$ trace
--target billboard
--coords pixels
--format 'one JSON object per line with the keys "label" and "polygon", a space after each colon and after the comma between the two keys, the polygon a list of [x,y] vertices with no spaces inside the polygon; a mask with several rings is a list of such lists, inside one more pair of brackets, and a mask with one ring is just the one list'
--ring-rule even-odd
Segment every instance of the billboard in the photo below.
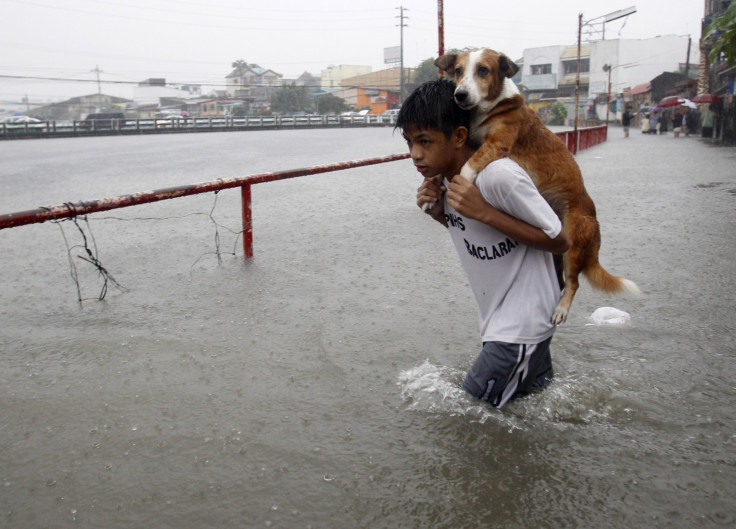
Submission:
{"label": "billboard", "polygon": [[393,47],[388,47],[384,48],[384,64],[393,64],[401,62],[401,46],[395,46]]}

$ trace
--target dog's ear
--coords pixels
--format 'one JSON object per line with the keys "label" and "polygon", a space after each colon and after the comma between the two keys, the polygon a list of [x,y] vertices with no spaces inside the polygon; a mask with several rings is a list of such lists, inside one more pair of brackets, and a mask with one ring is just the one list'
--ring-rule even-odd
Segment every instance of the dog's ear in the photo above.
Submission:
{"label": "dog's ear", "polygon": [[449,77],[454,77],[453,74],[454,66],[457,58],[457,54],[446,54],[435,60],[434,64],[440,69],[448,73]]}
{"label": "dog's ear", "polygon": [[502,77],[513,78],[519,70],[519,67],[505,55],[501,55],[499,59],[499,75]]}

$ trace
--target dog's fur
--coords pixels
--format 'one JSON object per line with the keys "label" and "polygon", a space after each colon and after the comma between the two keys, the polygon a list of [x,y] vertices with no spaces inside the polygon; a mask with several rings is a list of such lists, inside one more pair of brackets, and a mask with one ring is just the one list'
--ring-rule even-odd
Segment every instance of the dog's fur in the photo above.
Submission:
{"label": "dog's fur", "polygon": [[594,203],[586,191],[579,167],[563,142],[543,124],[537,115],[527,106],[511,78],[518,72],[518,66],[507,57],[492,50],[482,49],[455,55],[444,55],[435,61],[435,65],[446,72],[456,83],[455,100],[460,107],[472,110],[470,137],[479,147],[461,170],[461,175],[473,183],[479,171],[493,161],[507,156],[514,160],[530,175],[539,191],[560,218],[570,240],[570,249],[563,255],[565,285],[562,297],[552,316],[554,324],[564,323],[579,285],[578,276],[582,272],[594,287],[606,292],[640,294],[639,289],[632,281],[609,274],[598,262],[598,253],[601,241]]}

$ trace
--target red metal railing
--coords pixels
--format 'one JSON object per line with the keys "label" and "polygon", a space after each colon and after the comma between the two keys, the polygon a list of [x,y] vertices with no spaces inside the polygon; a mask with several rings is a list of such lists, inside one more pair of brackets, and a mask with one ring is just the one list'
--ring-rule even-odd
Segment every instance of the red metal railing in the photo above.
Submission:
{"label": "red metal railing", "polygon": [[604,142],[607,140],[607,133],[608,129],[606,125],[578,129],[577,131],[573,130],[554,133],[566,144],[569,151],[573,154],[577,154],[578,151],[586,149]]}
{"label": "red metal railing", "polygon": [[196,184],[180,186],[96,200],[78,202],[6,214],[0,214],[0,230],[29,224],[38,223],[148,203],[237,187],[241,187],[242,207],[243,239],[244,253],[246,257],[253,257],[253,242],[251,200],[251,185],[255,184],[341,170],[401,160],[409,157],[408,153],[315,166],[300,169],[266,173],[223,179]]}
{"label": "red metal railing", "polygon": [[[251,186],[255,184],[347,169],[401,160],[409,158],[409,154],[405,153],[367,159],[314,166],[300,169],[257,174],[162,189],[89,201],[71,202],[60,205],[0,215],[0,230],[29,224],[38,223],[126,207],[237,187],[241,187],[243,239],[244,257],[253,257],[253,241],[251,199]],[[588,148],[606,141],[607,135],[607,126],[600,126],[556,133],[565,143],[572,153]]]}

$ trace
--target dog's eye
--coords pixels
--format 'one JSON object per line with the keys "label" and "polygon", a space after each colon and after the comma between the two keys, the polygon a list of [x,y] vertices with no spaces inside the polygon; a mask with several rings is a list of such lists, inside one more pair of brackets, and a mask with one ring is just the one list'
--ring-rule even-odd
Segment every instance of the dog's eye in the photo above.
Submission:
{"label": "dog's eye", "polygon": [[454,71],[454,76],[456,76],[457,77],[462,75],[462,68],[460,67],[456,67]]}
{"label": "dog's eye", "polygon": [[488,68],[483,66],[479,66],[477,70],[478,75],[482,77],[484,77],[488,75],[489,74],[489,70]]}

